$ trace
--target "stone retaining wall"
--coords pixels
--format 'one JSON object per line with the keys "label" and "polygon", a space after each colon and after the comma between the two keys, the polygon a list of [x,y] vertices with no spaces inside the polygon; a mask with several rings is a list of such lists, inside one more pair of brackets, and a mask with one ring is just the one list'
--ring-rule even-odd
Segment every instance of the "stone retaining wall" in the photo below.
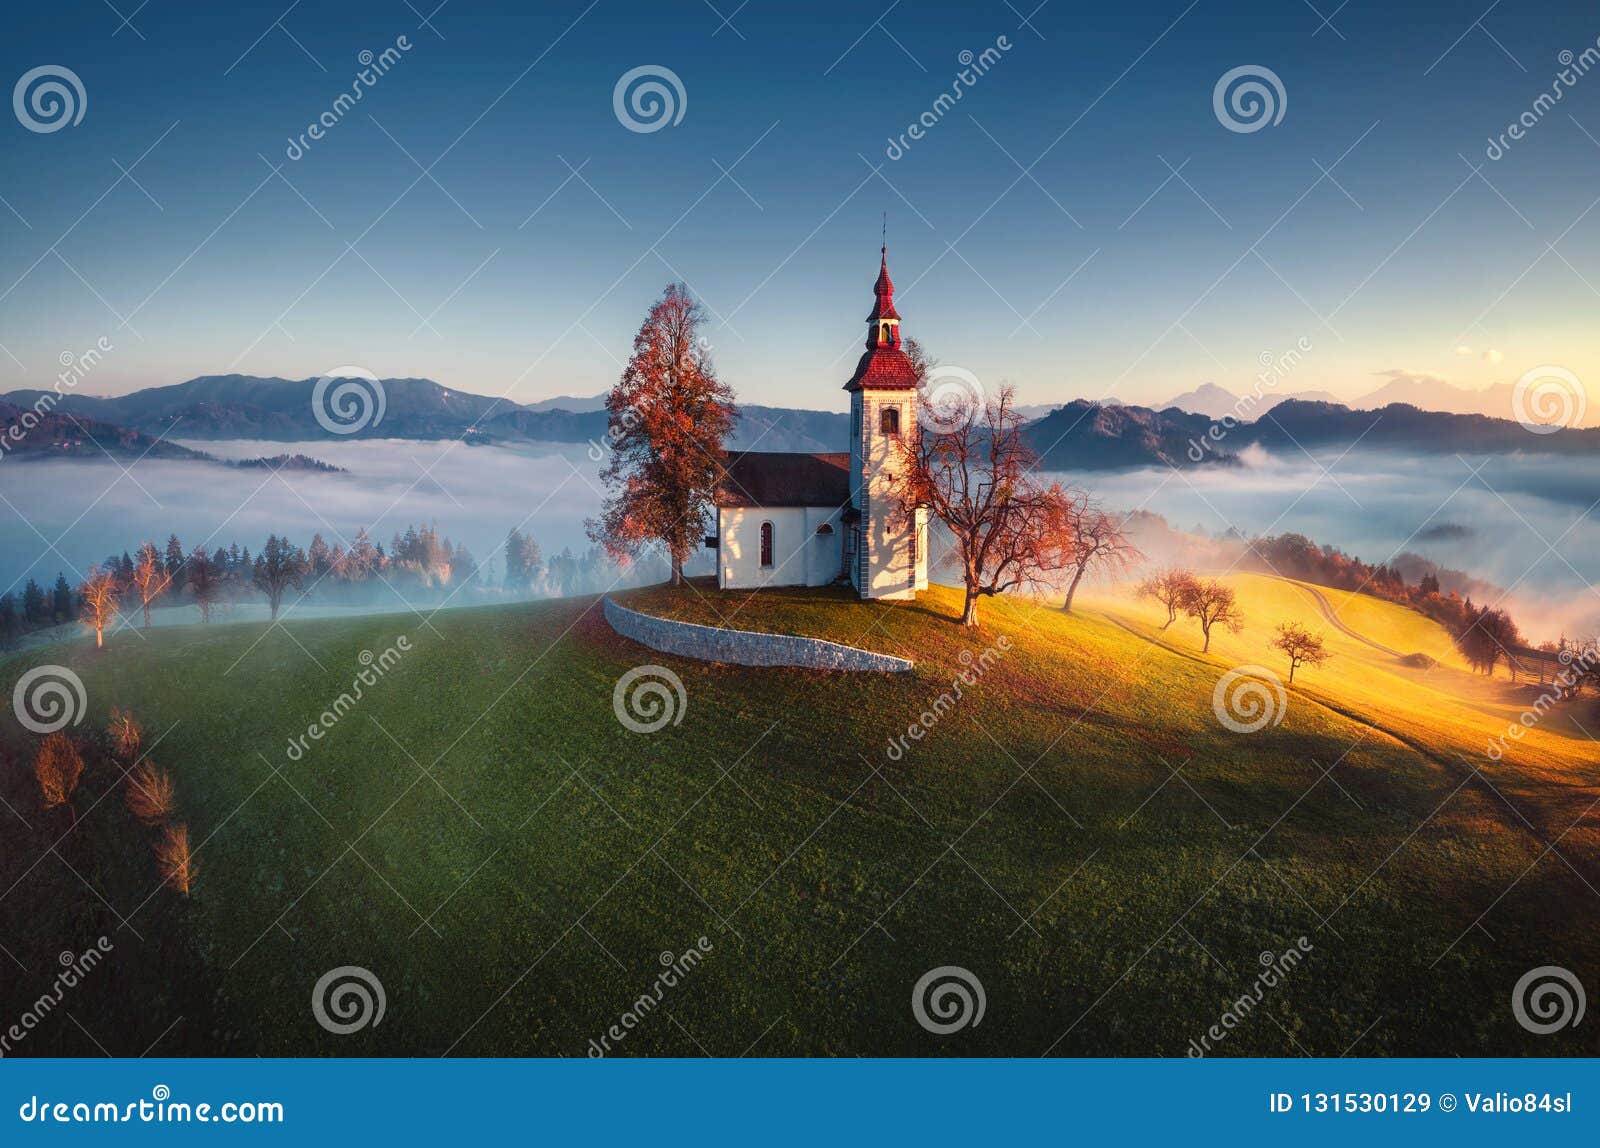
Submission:
{"label": "stone retaining wall", "polygon": [[913,669],[912,660],[866,651],[820,639],[725,629],[654,617],[622,607],[607,596],[603,605],[605,618],[617,633],[658,651],[699,660],[751,666],[788,666],[827,670],[903,672]]}

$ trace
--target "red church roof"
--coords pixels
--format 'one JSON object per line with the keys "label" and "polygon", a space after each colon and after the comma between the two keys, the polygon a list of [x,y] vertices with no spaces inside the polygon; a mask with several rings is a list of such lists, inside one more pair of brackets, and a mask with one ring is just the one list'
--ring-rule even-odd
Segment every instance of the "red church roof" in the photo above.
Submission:
{"label": "red church roof", "polygon": [[840,507],[849,502],[849,453],[802,453],[745,451],[727,453],[725,463],[725,472],[715,500],[718,507],[764,507],[797,506]]}
{"label": "red church roof", "polygon": [[886,318],[898,320],[900,318],[893,302],[894,287],[886,267],[886,247],[881,252],[880,273],[874,287],[875,304],[866,321],[871,322]]}
{"label": "red church roof", "polygon": [[[887,269],[886,246],[881,253],[880,273],[874,286],[875,304],[867,319],[869,330],[866,350],[844,389],[851,391],[862,389],[884,389],[903,390],[915,388],[918,382],[916,369],[901,347],[898,329],[899,316],[893,301],[894,287]],[[882,320],[894,320],[896,325],[888,328],[889,342],[880,341],[880,325]]]}
{"label": "red church roof", "polygon": [[851,391],[859,389],[913,389],[918,385],[917,372],[909,357],[898,347],[876,347],[865,352],[859,361],[856,370],[844,389]]}

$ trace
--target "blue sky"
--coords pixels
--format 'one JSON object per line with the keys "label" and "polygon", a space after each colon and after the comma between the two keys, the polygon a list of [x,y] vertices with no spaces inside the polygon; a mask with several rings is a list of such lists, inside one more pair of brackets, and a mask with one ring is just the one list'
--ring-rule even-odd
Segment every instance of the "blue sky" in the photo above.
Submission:
{"label": "blue sky", "polygon": [[[644,310],[670,278],[686,279],[712,312],[709,334],[722,373],[746,401],[837,409],[864,326],[884,211],[904,325],[943,360],[1039,402],[1082,396],[1154,402],[1210,379],[1242,391],[1267,353],[1312,347],[1285,387],[1360,395],[1392,369],[1432,373],[1479,388],[1548,362],[1600,377],[1593,330],[1600,290],[1600,131],[1600,73],[1583,76],[1497,161],[1484,148],[1556,81],[1558,54],[1595,45],[1600,15],[1580,3],[1476,5],[1320,0],[1136,4],[841,4],[576,2],[513,6],[458,0],[184,6],[168,0],[86,0],[8,10],[0,50],[8,85],[40,64],[71,68],[88,97],[81,122],[47,133],[0,121],[0,389],[48,384],[60,355],[108,337],[114,348],[81,389],[103,394],[225,371],[307,377],[347,364],[520,400],[602,390],[614,380]],[[1213,110],[1213,85],[1240,65],[1271,69],[1287,93],[1281,121],[1252,132],[1227,131]],[[681,121],[652,132],[627,131],[612,108],[618,78],[644,64],[672,70],[686,92]],[[411,47],[321,139],[290,160],[287,145],[358,80],[361,51],[380,52],[404,35]],[[954,83],[962,51],[980,53],[1004,37],[1009,49],[898,159],[885,150]]]}

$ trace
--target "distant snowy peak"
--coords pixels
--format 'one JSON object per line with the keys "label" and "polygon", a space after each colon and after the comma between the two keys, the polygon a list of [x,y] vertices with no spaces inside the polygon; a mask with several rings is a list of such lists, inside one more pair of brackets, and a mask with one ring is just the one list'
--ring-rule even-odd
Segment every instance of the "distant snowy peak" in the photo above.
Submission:
{"label": "distant snowy peak", "polygon": [[1337,403],[1338,399],[1329,392],[1321,391],[1288,392],[1280,393],[1270,388],[1263,388],[1258,398],[1253,392],[1245,396],[1238,395],[1215,383],[1208,382],[1158,405],[1156,409],[1176,408],[1187,413],[1203,415],[1214,420],[1229,416],[1246,420],[1258,417],[1284,401],[1291,400]]}

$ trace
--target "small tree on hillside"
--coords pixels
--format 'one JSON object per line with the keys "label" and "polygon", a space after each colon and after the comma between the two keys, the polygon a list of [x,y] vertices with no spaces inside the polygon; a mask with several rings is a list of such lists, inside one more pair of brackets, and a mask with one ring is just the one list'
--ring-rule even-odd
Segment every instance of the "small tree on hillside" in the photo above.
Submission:
{"label": "small tree on hillside", "polygon": [[131,764],[137,757],[142,744],[143,732],[137,720],[130,712],[117,708],[113,708],[107,728],[107,736],[114,754],[119,760]]}
{"label": "small tree on hillside", "polygon": [[1042,585],[1047,576],[1070,567],[1074,554],[1070,496],[1058,484],[1047,487],[1030,476],[1038,459],[1023,440],[1012,388],[1007,387],[986,403],[975,396],[947,401],[912,440],[904,470],[896,474],[898,513],[907,516],[923,506],[949,529],[954,541],[954,559],[961,570],[965,592],[962,625],[977,626],[979,598],[1001,594],[1023,585]]}
{"label": "small tree on hillside", "polygon": [[1456,639],[1456,643],[1473,667],[1492,677],[1497,663],[1503,658],[1513,667],[1513,678],[1515,678],[1515,664],[1511,648],[1523,645],[1524,640],[1515,622],[1504,609],[1488,607],[1473,609],[1469,604],[1467,625]]}
{"label": "small tree on hillside", "polygon": [[1096,500],[1085,491],[1072,491],[1065,503],[1070,542],[1070,549],[1067,556],[1071,573],[1063,606],[1064,611],[1071,612],[1075,594],[1086,573],[1112,574],[1124,572],[1144,557],[1128,537],[1121,519],[1104,511]]}
{"label": "small tree on hillside", "polygon": [[164,829],[161,838],[154,847],[158,868],[164,882],[184,896],[189,894],[198,871],[193,861],[187,824],[170,825]]}
{"label": "small tree on hillside", "polygon": [[172,578],[165,568],[158,550],[153,542],[146,542],[139,549],[132,577],[132,586],[137,590],[143,611],[143,624],[145,629],[150,628],[152,603],[168,590],[172,583]]}
{"label": "small tree on hillside", "polygon": [[300,588],[309,567],[304,553],[285,539],[270,534],[261,552],[254,560],[252,571],[252,582],[267,597],[271,620],[277,618],[283,596],[290,588]]}
{"label": "small tree on hillside", "polygon": [[699,337],[702,312],[684,284],[671,284],[650,311],[634,340],[633,355],[607,398],[608,438],[613,454],[600,474],[609,491],[600,519],[588,521],[589,534],[617,561],[631,559],[652,542],[662,545],[670,557],[671,584],[681,584],[683,564],[705,533],[708,515],[724,471],[723,443],[737,417],[731,389],[717,378]]}
{"label": "small tree on hillside", "polygon": [[1242,628],[1243,615],[1238,605],[1234,589],[1213,578],[1195,582],[1183,599],[1184,612],[1199,622],[1204,638],[1202,652],[1208,652],[1213,628],[1219,624],[1229,631],[1236,633]]}
{"label": "small tree on hillside", "polygon": [[126,806],[139,820],[149,825],[163,824],[175,810],[175,784],[170,774],[147,760],[129,774],[125,797]]}
{"label": "small tree on hillside", "polygon": [[1167,617],[1161,628],[1165,630],[1172,624],[1183,610],[1186,597],[1192,592],[1197,580],[1192,572],[1174,567],[1169,567],[1158,571],[1140,584],[1137,592],[1139,596],[1155,600],[1166,609]]}
{"label": "small tree on hillside", "polygon": [[186,565],[187,581],[193,593],[203,623],[209,623],[211,616],[211,611],[220,591],[218,567],[206,553],[203,546],[197,546]]}
{"label": "small tree on hillside", "polygon": [[97,648],[103,648],[103,630],[115,622],[119,597],[119,587],[117,579],[110,571],[92,566],[87,579],[79,589],[82,605],[79,620],[87,628],[93,631],[96,637]]}
{"label": "small tree on hillside", "polygon": [[40,744],[35,758],[34,771],[39,785],[44,806],[47,810],[63,805],[68,806],[72,814],[72,824],[76,827],[77,815],[72,802],[84,769],[83,759],[75,743],[64,734],[57,732],[46,736]]}
{"label": "small tree on hillside", "polygon": [[1324,637],[1321,633],[1308,630],[1297,623],[1289,622],[1277,626],[1277,635],[1270,644],[1287,655],[1290,661],[1289,683],[1293,683],[1296,671],[1303,663],[1319,667],[1329,655],[1325,649]]}

